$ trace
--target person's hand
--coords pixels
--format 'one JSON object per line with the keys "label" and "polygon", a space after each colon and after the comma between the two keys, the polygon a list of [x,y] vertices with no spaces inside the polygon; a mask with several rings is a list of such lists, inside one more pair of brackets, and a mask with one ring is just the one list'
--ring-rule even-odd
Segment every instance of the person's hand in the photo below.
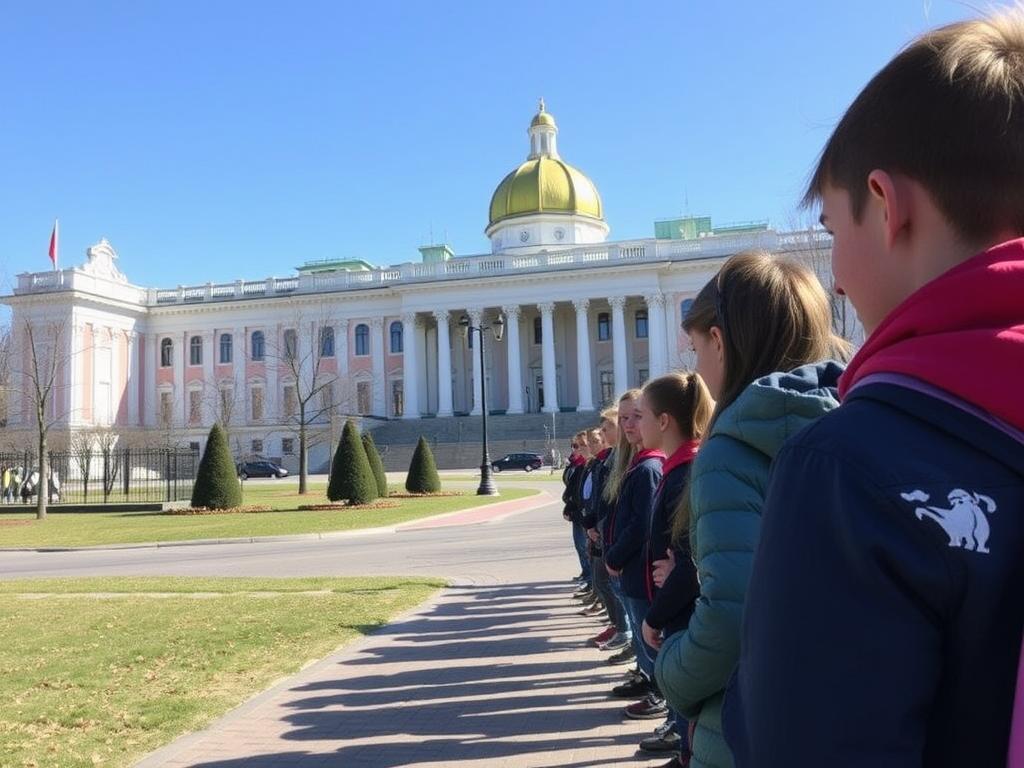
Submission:
{"label": "person's hand", "polygon": [[642,633],[644,641],[648,646],[656,649],[660,649],[662,642],[662,636],[661,632],[650,627],[645,619],[642,624]]}
{"label": "person's hand", "polygon": [[667,559],[663,559],[654,561],[653,566],[652,578],[656,586],[660,588],[663,586],[669,575],[675,569],[675,557],[673,549],[667,549]]}
{"label": "person's hand", "polygon": [[607,571],[610,576],[618,576],[621,574],[621,570],[614,569],[612,566],[606,563],[605,566]]}
{"label": "person's hand", "polygon": [[593,528],[589,528],[586,532],[590,540],[594,542],[598,542],[598,532]]}

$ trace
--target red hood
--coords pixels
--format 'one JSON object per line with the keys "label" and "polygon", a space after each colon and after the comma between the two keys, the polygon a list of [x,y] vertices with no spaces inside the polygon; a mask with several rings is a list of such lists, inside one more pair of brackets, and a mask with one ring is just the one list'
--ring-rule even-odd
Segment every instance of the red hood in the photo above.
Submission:
{"label": "red hood", "polygon": [[840,380],[839,391],[842,398],[864,377],[880,373],[895,373],[910,376],[934,385],[1020,429],[1024,429],[1024,398],[1020,397],[1024,363],[1024,238],[1002,243],[957,266],[919,289],[889,314],[854,357]]}
{"label": "red hood", "polygon": [[612,449],[610,448],[605,448],[601,450],[598,454],[596,458],[602,462],[610,454]]}
{"label": "red hood", "polygon": [[661,450],[643,449],[636,453],[630,464],[630,469],[635,467],[648,458],[658,458],[664,463],[666,456]]}
{"label": "red hood", "polygon": [[580,466],[586,463],[586,460],[579,454],[572,454],[569,458],[569,464],[572,466]]}

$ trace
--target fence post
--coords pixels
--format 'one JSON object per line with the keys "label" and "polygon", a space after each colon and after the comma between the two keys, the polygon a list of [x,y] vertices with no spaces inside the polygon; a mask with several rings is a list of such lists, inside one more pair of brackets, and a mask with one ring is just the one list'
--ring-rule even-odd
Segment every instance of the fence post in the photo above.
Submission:
{"label": "fence post", "polygon": [[165,482],[166,486],[165,501],[171,501],[171,468],[170,449],[165,449]]}
{"label": "fence post", "polygon": [[103,476],[102,480],[103,486],[103,498],[105,504],[109,501],[109,493],[108,488],[110,487],[109,464],[109,450],[103,450],[101,454],[103,458]]}
{"label": "fence post", "polygon": [[123,493],[125,502],[129,501],[130,483],[130,449],[126,448],[123,455],[124,456],[123,477]]}

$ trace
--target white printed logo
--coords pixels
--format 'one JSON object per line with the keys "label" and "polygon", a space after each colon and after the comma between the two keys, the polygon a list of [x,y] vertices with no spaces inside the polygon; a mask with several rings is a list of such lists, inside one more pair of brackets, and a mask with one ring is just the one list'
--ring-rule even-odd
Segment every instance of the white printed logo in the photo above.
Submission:
{"label": "white printed logo", "polygon": [[[960,547],[981,553],[989,553],[987,546],[990,533],[990,527],[986,515],[995,512],[998,506],[991,497],[954,488],[948,495],[948,500],[951,506],[947,509],[934,506],[919,506],[914,509],[918,519],[923,520],[926,516],[939,524],[948,535],[950,547]],[[930,498],[929,494],[919,490],[901,494],[901,498],[909,502],[927,502]]]}

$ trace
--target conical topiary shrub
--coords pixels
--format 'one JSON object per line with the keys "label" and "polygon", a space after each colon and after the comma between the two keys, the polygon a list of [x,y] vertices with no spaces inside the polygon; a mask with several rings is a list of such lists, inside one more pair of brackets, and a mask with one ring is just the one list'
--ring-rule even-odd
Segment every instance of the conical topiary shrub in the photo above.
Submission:
{"label": "conical topiary shrub", "polygon": [[388,497],[388,492],[387,479],[383,463],[374,441],[370,432],[364,432],[361,437],[362,443],[373,474],[376,482],[379,497]]}
{"label": "conical topiary shrub", "polygon": [[199,466],[191,500],[191,507],[205,507],[211,509],[228,509],[240,506],[242,502],[242,496],[235,465],[229,449],[226,435],[220,424],[215,424],[210,431],[204,453]]}
{"label": "conical topiary shrub", "polygon": [[411,493],[438,493],[441,489],[441,483],[437,471],[433,455],[425,438],[421,436],[412,458],[405,485],[407,491]]}
{"label": "conical topiary shrub", "polygon": [[351,505],[365,504],[377,499],[377,484],[355,425],[352,420],[347,420],[333,460],[328,488],[328,499],[333,502],[345,500]]}

